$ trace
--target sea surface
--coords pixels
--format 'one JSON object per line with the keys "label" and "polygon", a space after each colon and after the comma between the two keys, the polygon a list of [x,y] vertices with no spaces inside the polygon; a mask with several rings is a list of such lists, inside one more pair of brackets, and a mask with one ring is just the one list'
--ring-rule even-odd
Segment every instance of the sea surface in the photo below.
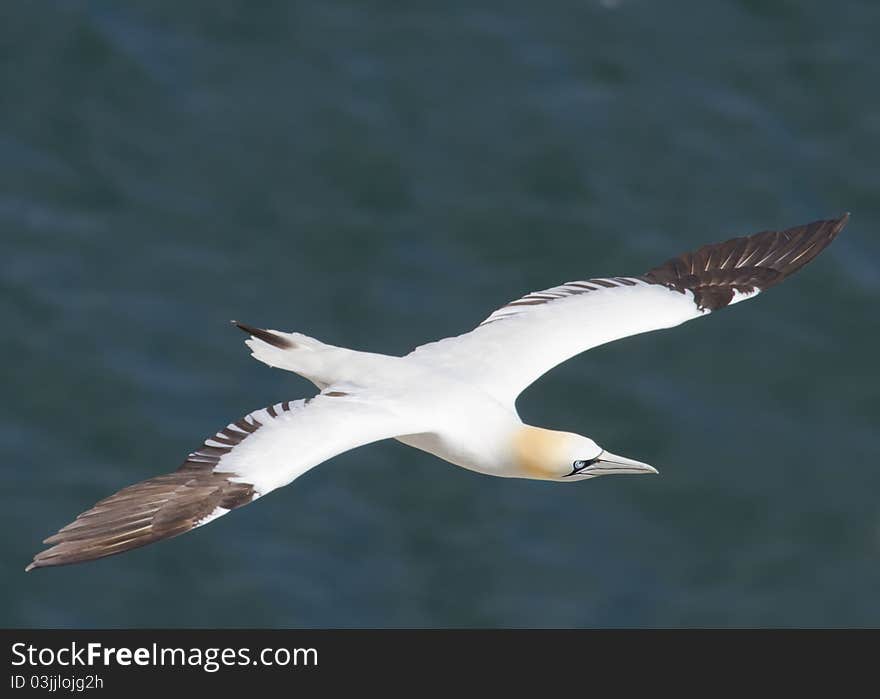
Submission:
{"label": "sea surface", "polygon": [[[428,627],[880,626],[880,236],[880,3],[873,0],[708,0],[667,4],[648,0],[489,0],[109,1],[5,2],[0,12],[0,359],[3,399],[0,408],[0,627]],[[852,212],[846,232],[802,273],[757,299],[670,331],[642,335],[599,348],[554,370],[522,394],[519,411],[530,423],[585,433],[612,450],[656,465],[661,477],[609,477],[567,486],[479,476],[390,441],[341,455],[257,503],[185,536],[95,563],[23,573],[41,541],[95,501],[135,481],[172,470],[209,434],[252,409],[313,393],[307,381],[254,362],[229,319],[300,332],[340,345],[399,355],[426,341],[466,331],[511,298],[572,279],[641,273],[676,253],[730,237]]]}

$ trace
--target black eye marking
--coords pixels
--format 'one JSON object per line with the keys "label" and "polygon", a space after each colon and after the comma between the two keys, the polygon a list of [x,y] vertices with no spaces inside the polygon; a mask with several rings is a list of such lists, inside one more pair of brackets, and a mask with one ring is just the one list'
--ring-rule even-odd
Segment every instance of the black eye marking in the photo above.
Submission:
{"label": "black eye marking", "polygon": [[564,476],[562,477],[569,477],[575,475],[580,472],[599,461],[599,457],[588,460],[578,460],[573,462],[572,467],[572,471]]}

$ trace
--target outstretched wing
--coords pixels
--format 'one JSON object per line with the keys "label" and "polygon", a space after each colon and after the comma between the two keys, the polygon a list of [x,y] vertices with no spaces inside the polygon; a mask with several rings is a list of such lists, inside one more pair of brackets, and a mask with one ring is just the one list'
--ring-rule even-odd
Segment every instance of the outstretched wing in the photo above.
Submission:
{"label": "outstretched wing", "polygon": [[502,401],[512,402],[528,386],[554,366],[586,350],[623,337],[673,326],[751,297],[785,279],[817,256],[840,232],[849,218],[845,215],[838,219],[819,221],[782,231],[767,231],[706,246],[674,258],[638,277],[610,277],[571,282],[527,295],[495,311],[472,332],[419,347],[409,356],[446,368],[464,380],[480,386]]}
{"label": "outstretched wing", "polygon": [[280,403],[251,413],[208,438],[200,448],[190,454],[178,470],[127,487],[99,502],[44,542],[53,546],[37,554],[27,569],[81,562],[116,554],[189,531],[290,482],[311,468],[340,453],[362,445],[414,431],[413,425],[375,398],[336,390],[331,389],[311,399]]}

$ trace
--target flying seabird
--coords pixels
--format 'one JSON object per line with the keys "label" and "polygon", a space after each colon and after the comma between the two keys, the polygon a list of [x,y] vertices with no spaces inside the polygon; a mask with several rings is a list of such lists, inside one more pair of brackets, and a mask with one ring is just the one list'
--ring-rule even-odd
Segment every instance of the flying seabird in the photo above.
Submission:
{"label": "flying seabird", "polygon": [[674,258],[640,276],[608,277],[574,281],[523,296],[495,311],[471,332],[422,345],[403,357],[362,352],[329,345],[302,334],[261,329],[232,321],[251,337],[245,341],[255,358],[270,366],[297,373],[314,383],[320,392],[311,398],[283,402],[252,412],[208,438],[174,471],[127,487],[100,501],[44,542],[52,546],[36,555],[26,570],[102,558],[187,532],[285,485],[313,467],[340,453],[390,437],[464,468],[488,475],[571,482],[612,474],[658,473],[651,465],[608,452],[588,437],[523,424],[514,405],[519,394],[548,370],[579,353],[620,338],[677,325],[753,297],[799,270],[830,244],[849,220],[846,215],[781,231],[767,231],[706,246]]}

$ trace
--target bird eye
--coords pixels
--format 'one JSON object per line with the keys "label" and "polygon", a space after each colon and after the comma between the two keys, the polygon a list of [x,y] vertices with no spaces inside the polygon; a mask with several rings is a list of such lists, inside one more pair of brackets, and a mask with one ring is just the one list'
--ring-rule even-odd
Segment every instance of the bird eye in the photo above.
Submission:
{"label": "bird eye", "polygon": [[600,460],[597,456],[596,458],[588,460],[578,460],[573,462],[572,467],[573,469],[571,474],[568,475],[573,475],[581,471],[595,463]]}

